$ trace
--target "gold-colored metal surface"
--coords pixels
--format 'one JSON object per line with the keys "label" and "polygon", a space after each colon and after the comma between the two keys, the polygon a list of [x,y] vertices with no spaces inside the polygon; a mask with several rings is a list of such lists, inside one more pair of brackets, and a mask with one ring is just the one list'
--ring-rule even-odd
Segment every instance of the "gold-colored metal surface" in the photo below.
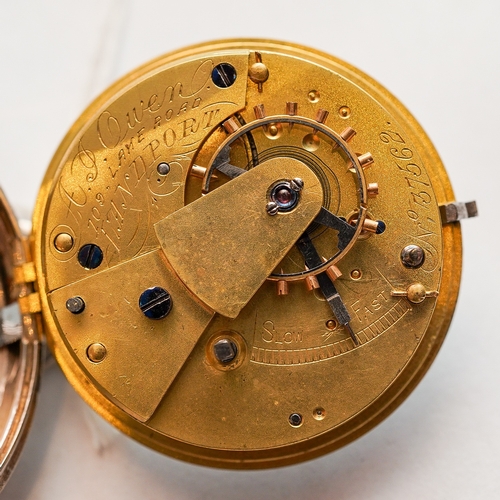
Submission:
{"label": "gold-colored metal surface", "polygon": [[22,314],[32,314],[41,312],[41,302],[39,294],[35,292],[28,295],[20,297],[18,300],[19,307]]}
{"label": "gold-colored metal surface", "polygon": [[[70,350],[87,378],[91,379],[110,400],[138,420],[145,421],[151,417],[212,318],[214,313],[197,302],[169,268],[160,250],[156,250],[50,292],[48,298],[49,303],[59,327],[64,333],[65,348]],[[159,286],[169,291],[173,298],[172,311],[164,321],[148,319],[140,310],[139,301],[142,291],[154,286]],[[107,351],[106,358],[99,364],[90,361],[87,355],[89,346],[100,342]],[[81,296],[85,302],[85,311],[80,314],[73,314],[66,310],[65,304],[68,297]]]}
{"label": "gold-colored metal surface", "polygon": [[[29,258],[14,216],[1,190],[0,191],[0,334],[2,336],[2,345],[0,349],[0,492],[5,485],[16,464],[29,429],[34,411],[40,368],[41,347],[39,340],[40,320],[31,313],[30,307],[20,312],[16,305],[17,300],[31,298],[33,270],[26,262]],[[9,344],[4,343],[3,338],[8,328],[19,328],[21,338]],[[26,281],[21,280],[25,274]]]}
{"label": "gold-colored metal surface", "polygon": [[[439,207],[455,201],[446,172],[433,146],[416,121],[392,95],[360,71],[328,55],[299,46],[269,41],[233,40],[195,46],[164,56],[129,74],[99,97],[72,127],[49,167],[36,207],[33,237],[37,282],[50,347],[70,382],[93,408],[125,433],[156,449],[182,459],[215,467],[256,468],[290,464],[326,453],[355,439],[381,421],[403,401],[426,371],[444,339],[457,298],[461,266],[461,235],[458,221],[442,225]],[[401,261],[402,250],[412,245],[420,246],[426,257],[413,267]],[[156,288],[162,293],[143,306],[143,296]],[[72,307],[77,298],[85,308]]]}
{"label": "gold-colored metal surface", "polygon": [[36,272],[35,267],[33,262],[27,262],[14,268],[14,280],[16,284],[32,283],[36,281]]}
{"label": "gold-colored metal surface", "polygon": [[[323,198],[322,186],[312,171],[297,159],[280,157],[268,160],[225,185],[170,215],[155,225],[155,230],[165,256],[179,277],[197,298],[221,315],[235,319],[244,307],[318,214]],[[304,184],[297,207],[292,211],[271,216],[266,212],[267,196],[270,187],[278,181],[301,176]]]}

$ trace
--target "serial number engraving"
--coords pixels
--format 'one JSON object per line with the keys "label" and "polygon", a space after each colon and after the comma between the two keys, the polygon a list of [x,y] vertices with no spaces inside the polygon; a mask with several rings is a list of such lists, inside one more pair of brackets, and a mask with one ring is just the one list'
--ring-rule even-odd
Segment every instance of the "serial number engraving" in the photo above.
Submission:
{"label": "serial number engraving", "polygon": [[379,134],[380,140],[389,147],[389,151],[392,158],[392,162],[394,166],[405,181],[408,194],[408,204],[406,210],[406,215],[410,221],[413,230],[411,235],[415,243],[425,249],[426,257],[422,269],[430,273],[436,270],[439,265],[439,239],[438,232],[440,228],[439,214],[435,210],[437,206],[430,181],[425,171],[421,166],[413,151],[400,134],[394,131],[386,130]]}

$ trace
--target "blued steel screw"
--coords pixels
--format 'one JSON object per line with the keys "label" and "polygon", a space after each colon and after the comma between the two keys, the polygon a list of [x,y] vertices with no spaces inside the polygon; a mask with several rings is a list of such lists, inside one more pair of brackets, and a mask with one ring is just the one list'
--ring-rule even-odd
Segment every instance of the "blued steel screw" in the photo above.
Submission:
{"label": "blued steel screw", "polygon": [[172,306],[172,299],[169,293],[164,289],[160,287],[152,287],[145,290],[141,295],[139,299],[139,306],[144,315],[148,318],[153,319],[161,319],[165,317],[170,313]]}
{"label": "blued steel screw", "polygon": [[220,63],[213,69],[212,74],[212,80],[215,85],[220,88],[227,88],[233,85],[236,79],[237,74],[235,68],[231,64],[227,63]]}
{"label": "blued steel screw", "polygon": [[103,253],[100,247],[94,244],[86,244],[81,247],[78,253],[78,260],[81,266],[87,269],[94,269],[98,267],[102,262],[103,258]]}

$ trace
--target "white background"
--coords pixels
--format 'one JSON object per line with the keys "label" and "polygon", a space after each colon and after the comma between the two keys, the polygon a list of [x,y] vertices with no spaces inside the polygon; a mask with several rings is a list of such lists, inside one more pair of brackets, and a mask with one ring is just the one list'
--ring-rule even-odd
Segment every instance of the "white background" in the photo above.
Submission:
{"label": "white background", "polygon": [[0,1],[0,183],[19,215],[29,217],[45,169],[64,134],[90,100],[116,78],[153,57],[182,46],[216,38],[258,37],[288,40],[326,51],[354,64],[386,86],[410,109],[428,132],[444,160],[459,200],[478,199],[480,218],[463,222],[464,273],[457,311],[447,339],[431,370],[408,400],[380,426],[352,444],[326,457],[292,467],[258,472],[220,471],[181,463],[151,451],[114,431],[82,403],[55,366],[45,369],[34,424],[19,464],[3,494],[5,499],[268,499],[484,499],[500,498],[500,332],[498,327],[499,245],[496,196],[499,188],[500,102],[500,2],[479,0],[403,1],[223,1],[86,0]]}

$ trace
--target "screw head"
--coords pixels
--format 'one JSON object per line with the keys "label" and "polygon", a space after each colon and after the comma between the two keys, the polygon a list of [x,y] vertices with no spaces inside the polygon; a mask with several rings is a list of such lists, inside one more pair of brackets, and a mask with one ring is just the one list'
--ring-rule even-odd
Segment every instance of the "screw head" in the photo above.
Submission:
{"label": "screw head", "polygon": [[167,175],[170,171],[170,166],[169,164],[165,162],[162,162],[158,164],[157,169],[158,174],[163,176]]}
{"label": "screw head", "polygon": [[66,306],[67,310],[73,314],[79,314],[83,312],[85,308],[85,304],[84,300],[80,297],[78,296],[77,296],[69,298],[66,302]]}
{"label": "screw head", "polygon": [[107,354],[107,349],[103,344],[99,343],[92,343],[87,349],[87,356],[89,360],[93,363],[98,363],[104,360]]}
{"label": "screw head", "polygon": [[54,241],[54,245],[57,250],[63,253],[65,253],[69,251],[73,248],[74,242],[73,238],[70,234],[66,233],[60,233],[55,237]]}
{"label": "screw head", "polygon": [[236,69],[232,65],[228,63],[220,63],[213,69],[211,77],[213,82],[217,87],[222,88],[227,88],[233,85],[236,79],[237,75]]}
{"label": "screw head", "polygon": [[172,308],[172,299],[169,293],[164,289],[160,287],[152,287],[145,290],[141,295],[139,299],[139,307],[145,316],[150,319],[161,319],[167,316],[170,312]]}
{"label": "screw head", "polygon": [[302,179],[297,177],[297,178],[292,179],[292,180],[290,183],[291,188],[295,191],[299,192],[303,189],[304,185],[304,181]]}
{"label": "screw head", "polygon": [[400,258],[404,266],[408,268],[417,268],[423,265],[425,258],[425,252],[421,247],[417,245],[411,244],[403,248]]}
{"label": "screw head", "polygon": [[228,364],[235,360],[238,354],[238,348],[235,342],[230,339],[225,338],[217,341],[213,346],[213,352],[216,359],[222,364]]}
{"label": "screw head", "polygon": [[289,422],[292,427],[300,427],[302,424],[303,419],[301,414],[297,413],[292,413],[289,417]]}
{"label": "screw head", "polygon": [[267,213],[272,216],[276,215],[278,213],[279,209],[278,205],[276,202],[270,201],[272,202],[267,203],[266,208]]}
{"label": "screw head", "polygon": [[94,244],[86,244],[81,247],[78,253],[78,260],[81,266],[89,270],[97,268],[102,263],[103,257],[103,253],[100,247]]}

